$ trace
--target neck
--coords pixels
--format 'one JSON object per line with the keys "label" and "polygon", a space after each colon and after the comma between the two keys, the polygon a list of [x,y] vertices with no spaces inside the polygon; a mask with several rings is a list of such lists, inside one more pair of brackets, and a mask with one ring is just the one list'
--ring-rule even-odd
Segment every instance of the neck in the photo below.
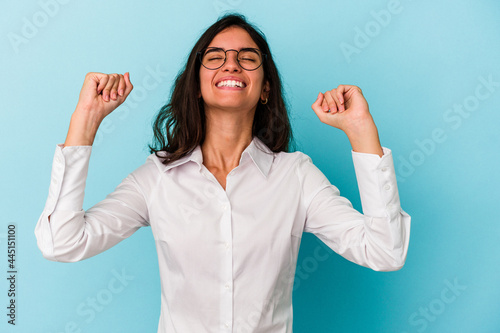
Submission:
{"label": "neck", "polygon": [[204,141],[201,146],[203,157],[203,163],[207,168],[217,170],[228,173],[238,165],[243,151],[252,142],[252,130],[253,120],[255,109],[243,114],[239,112],[232,112],[212,110],[206,112],[206,133]]}

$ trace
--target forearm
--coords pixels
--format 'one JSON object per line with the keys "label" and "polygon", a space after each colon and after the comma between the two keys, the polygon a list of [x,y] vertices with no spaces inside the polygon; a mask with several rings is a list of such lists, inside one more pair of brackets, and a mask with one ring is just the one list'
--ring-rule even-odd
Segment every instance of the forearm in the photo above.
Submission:
{"label": "forearm", "polygon": [[57,257],[61,245],[74,244],[78,238],[80,240],[84,227],[85,221],[83,216],[85,212],[82,210],[86,180],[92,147],[86,146],[76,147],[69,147],[62,149],[61,145],[57,145],[52,166],[51,178],[48,197],[43,211],[37,223],[35,230],[39,248],[47,259],[58,261]]}
{"label": "forearm", "polygon": [[103,119],[102,115],[99,115],[98,113],[88,110],[81,109],[77,107],[71,118],[70,124],[67,136],[65,141],[64,146],[91,146],[93,143],[99,126]]}
{"label": "forearm", "polygon": [[353,153],[353,159],[363,212],[367,220],[364,226],[366,230],[366,244],[372,249],[362,250],[361,253],[371,253],[370,264],[372,269],[386,271],[400,269],[405,262],[408,248],[411,218],[401,207],[392,153],[390,149],[383,147],[384,156],[380,158],[372,155]]}
{"label": "forearm", "polygon": [[304,231],[313,233],[334,251],[351,261],[378,271],[390,271],[400,269],[405,263],[409,241],[410,224],[411,220],[410,216],[402,210],[399,197],[391,149],[383,148],[384,156],[380,159],[377,155],[353,152],[353,161],[361,199],[363,214],[353,208],[352,204],[345,198],[340,196],[338,189],[329,182],[322,172],[313,165],[311,161],[306,159],[299,166],[298,171],[304,191],[304,198],[312,198],[305,201],[307,209],[307,216]]}
{"label": "forearm", "polygon": [[[92,146],[75,146],[62,149],[61,145],[57,145],[53,161],[49,194],[43,211],[39,218],[35,228],[35,232],[38,246],[44,257],[50,260],[64,262],[75,262],[91,257],[106,250],[132,234],[140,227],[149,225],[149,219],[147,201],[138,185],[135,174],[131,174],[122,181],[113,192],[107,195],[105,199],[99,202],[87,210],[83,210],[85,188]],[[155,183],[156,179],[148,183]]]}
{"label": "forearm", "polygon": [[380,142],[377,129],[373,120],[370,115],[369,119],[364,119],[357,122],[352,126],[350,130],[346,130],[345,132],[347,135],[351,145],[353,152],[375,154],[381,157],[383,156],[383,151]]}

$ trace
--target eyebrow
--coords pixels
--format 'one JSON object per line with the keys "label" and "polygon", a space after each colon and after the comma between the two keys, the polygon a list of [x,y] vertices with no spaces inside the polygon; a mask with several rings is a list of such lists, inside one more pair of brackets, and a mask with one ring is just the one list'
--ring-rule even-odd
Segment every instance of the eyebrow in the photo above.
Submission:
{"label": "eyebrow", "polygon": [[[208,47],[205,51],[204,55],[206,55],[210,53],[215,52],[220,50],[225,51],[223,48],[219,47]],[[255,50],[259,50],[261,53],[260,49],[251,47],[244,47],[237,50],[238,52],[242,50],[247,50],[252,51],[257,54],[259,53]]]}
{"label": "eyebrow", "polygon": [[[206,49],[207,51],[218,50],[225,50],[224,48],[220,47],[207,47]],[[254,50],[256,49],[261,50],[257,47],[243,47],[239,49],[235,49],[238,51],[247,49],[250,50]]]}

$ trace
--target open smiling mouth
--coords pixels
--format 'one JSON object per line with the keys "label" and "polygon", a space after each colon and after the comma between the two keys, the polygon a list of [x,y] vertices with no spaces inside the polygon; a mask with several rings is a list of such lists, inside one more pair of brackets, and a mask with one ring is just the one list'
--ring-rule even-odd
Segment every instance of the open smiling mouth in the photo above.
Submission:
{"label": "open smiling mouth", "polygon": [[239,88],[243,88],[246,86],[243,82],[239,81],[231,80],[225,80],[216,84],[216,87],[222,87]]}

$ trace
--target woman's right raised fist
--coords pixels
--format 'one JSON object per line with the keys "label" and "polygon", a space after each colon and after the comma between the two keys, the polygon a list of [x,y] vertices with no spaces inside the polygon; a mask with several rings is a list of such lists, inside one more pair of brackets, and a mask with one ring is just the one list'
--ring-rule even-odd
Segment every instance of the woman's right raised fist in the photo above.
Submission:
{"label": "woman's right raised fist", "polygon": [[128,72],[123,75],[121,74],[108,74],[91,72],[86,75],[79,97],[77,108],[96,114],[101,120],[123,103],[134,87],[130,81],[130,76]]}

